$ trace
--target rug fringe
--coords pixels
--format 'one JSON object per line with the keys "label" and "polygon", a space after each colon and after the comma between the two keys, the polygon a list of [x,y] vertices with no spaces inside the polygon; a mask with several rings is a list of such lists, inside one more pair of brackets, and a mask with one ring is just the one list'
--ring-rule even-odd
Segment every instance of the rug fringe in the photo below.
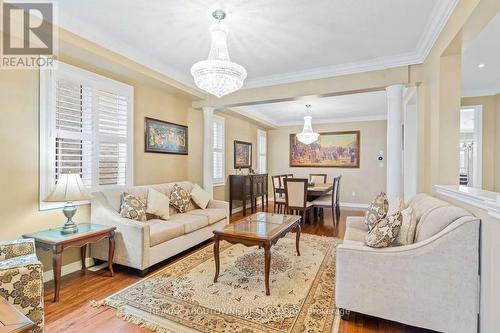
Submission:
{"label": "rug fringe", "polygon": [[117,317],[122,319],[133,324],[140,326],[141,328],[145,328],[153,332],[160,333],[176,333],[176,332],[168,330],[153,323],[131,314],[123,312],[121,309],[118,309],[116,315]]}
{"label": "rug fringe", "polygon": [[118,309],[125,305],[125,303],[113,300],[108,299],[104,299],[99,301],[94,300],[90,300],[90,306],[93,307],[97,308],[103,306],[108,306],[113,308]]}

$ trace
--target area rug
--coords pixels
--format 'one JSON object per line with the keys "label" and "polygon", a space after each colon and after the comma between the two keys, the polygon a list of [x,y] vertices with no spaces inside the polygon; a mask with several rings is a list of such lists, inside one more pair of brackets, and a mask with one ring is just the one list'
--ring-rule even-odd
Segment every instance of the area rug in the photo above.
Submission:
{"label": "area rug", "polygon": [[217,284],[213,282],[215,270],[212,246],[207,246],[127,288],[99,302],[95,302],[95,306],[106,305],[117,309],[117,316],[156,332],[180,333],[185,332],[239,332],[243,333],[258,332],[338,332],[339,322],[339,315],[335,305],[335,246],[341,242],[340,239],[303,234],[300,241],[301,256],[297,256],[295,250],[295,235],[289,234],[272,247],[270,285],[271,296],[265,296],[264,277],[264,251],[255,247],[248,247],[221,242],[220,253],[220,273]]}

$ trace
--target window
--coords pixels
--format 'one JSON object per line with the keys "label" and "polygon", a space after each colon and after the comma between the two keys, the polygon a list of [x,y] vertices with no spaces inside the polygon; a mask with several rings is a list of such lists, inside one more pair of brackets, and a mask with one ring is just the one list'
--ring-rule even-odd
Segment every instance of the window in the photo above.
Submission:
{"label": "window", "polygon": [[257,132],[258,142],[258,172],[262,174],[266,173],[267,167],[267,134],[266,132],[262,130],[258,130]]}
{"label": "window", "polygon": [[225,185],[225,125],[224,118],[219,116],[213,116],[213,135],[212,139],[213,163],[213,186],[221,185]]}
{"label": "window", "polygon": [[132,137],[133,87],[78,68],[59,62],[56,69],[40,69],[40,209],[54,208],[60,206],[41,202],[53,189],[61,173],[78,173],[91,192],[106,188],[132,185],[132,154],[133,150]]}

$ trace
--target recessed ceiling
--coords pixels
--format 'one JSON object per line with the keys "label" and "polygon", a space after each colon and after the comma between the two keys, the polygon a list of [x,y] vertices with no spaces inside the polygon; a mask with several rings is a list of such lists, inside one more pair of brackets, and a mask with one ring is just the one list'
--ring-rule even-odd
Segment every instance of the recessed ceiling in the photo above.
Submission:
{"label": "recessed ceiling", "polygon": [[59,0],[59,25],[68,30],[193,87],[190,69],[192,64],[207,57],[209,48],[209,27],[212,21],[210,12],[221,6],[228,14],[226,21],[229,28],[229,49],[232,60],[244,66],[248,72],[247,87],[303,80],[411,64],[422,62],[456,4],[458,0],[313,0],[257,0],[211,1],[207,0],[189,1],[157,0],[144,1],[128,0],[87,0],[83,1]]}
{"label": "recessed ceiling", "polygon": [[386,95],[385,91],[377,91],[375,92],[361,93],[349,95],[344,95],[314,99],[310,99],[246,106],[232,108],[243,114],[255,119],[261,120],[275,126],[279,126],[298,125],[303,123],[303,118],[307,113],[305,104],[310,104],[310,114],[313,118],[313,123],[324,123],[377,120],[387,119],[387,110]]}
{"label": "recessed ceiling", "polygon": [[472,42],[467,46],[463,53],[462,60],[462,97],[495,95],[500,93],[500,44],[499,40],[500,32],[500,14],[497,14]]}

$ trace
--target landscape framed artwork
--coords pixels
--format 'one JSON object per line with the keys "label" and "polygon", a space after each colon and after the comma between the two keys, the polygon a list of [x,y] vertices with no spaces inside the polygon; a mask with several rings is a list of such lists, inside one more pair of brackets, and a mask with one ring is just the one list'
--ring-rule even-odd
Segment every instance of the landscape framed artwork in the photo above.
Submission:
{"label": "landscape framed artwork", "polygon": [[359,168],[360,164],[360,131],[346,131],[342,132],[336,132],[320,133],[319,139],[315,142],[309,145],[304,144],[298,141],[295,134],[290,134],[290,150],[289,163],[290,167],[325,167],[348,168]]}
{"label": "landscape framed artwork", "polygon": [[188,127],[183,125],[176,124],[156,119],[145,117],[145,152],[172,154],[188,155]]}
{"label": "landscape framed artwork", "polygon": [[241,141],[234,140],[234,169],[247,168],[251,169],[252,165],[252,143]]}

